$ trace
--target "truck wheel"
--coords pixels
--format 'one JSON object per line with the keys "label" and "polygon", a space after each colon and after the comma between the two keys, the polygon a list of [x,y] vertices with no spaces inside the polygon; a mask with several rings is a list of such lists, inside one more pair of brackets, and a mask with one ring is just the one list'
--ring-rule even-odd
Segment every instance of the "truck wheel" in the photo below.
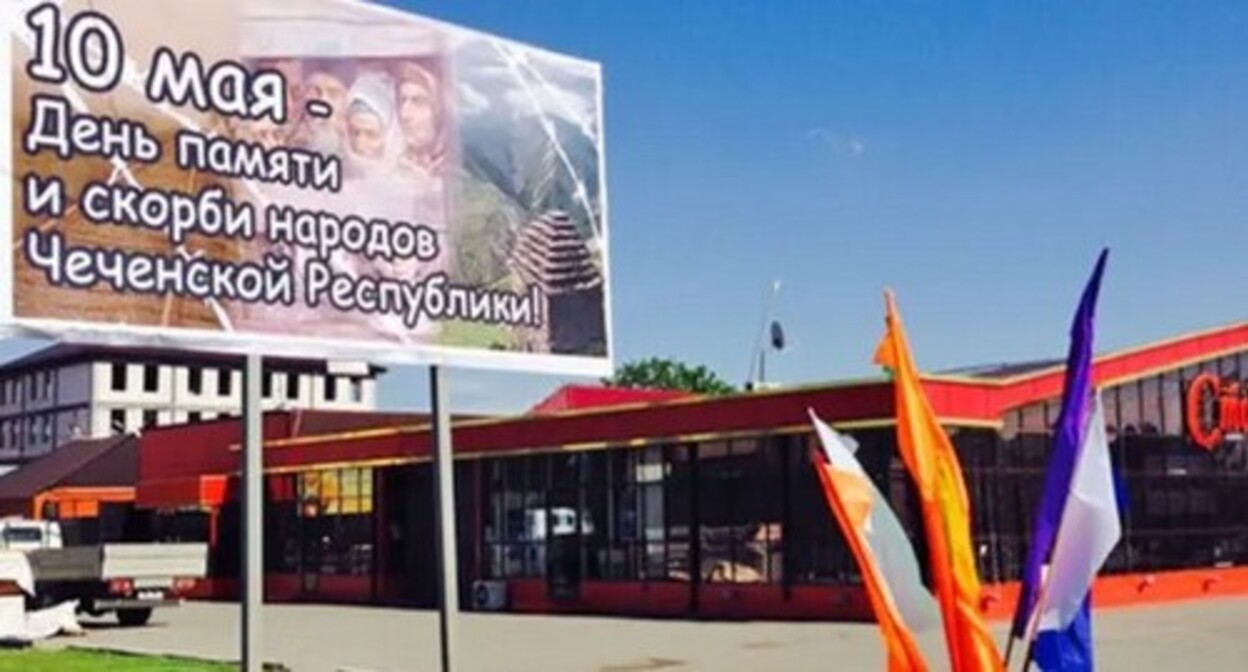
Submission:
{"label": "truck wheel", "polygon": [[120,624],[127,627],[138,627],[146,625],[150,621],[153,611],[150,607],[140,609],[126,609],[117,611],[117,617]]}

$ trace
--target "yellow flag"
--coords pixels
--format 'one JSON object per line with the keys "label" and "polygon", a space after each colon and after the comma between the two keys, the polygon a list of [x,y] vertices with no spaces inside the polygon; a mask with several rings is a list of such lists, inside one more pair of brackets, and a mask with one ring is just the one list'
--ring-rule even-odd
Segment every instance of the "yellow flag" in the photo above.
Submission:
{"label": "yellow flag", "polygon": [[956,672],[1002,671],[1004,664],[978,607],[981,589],[972,541],[969,501],[956,453],[948,436],[940,425],[924,392],[893,297],[890,291],[886,296],[886,333],[875,354],[875,362],[893,371],[899,452],[914,482],[919,495],[933,581],[942,615],[952,668]]}

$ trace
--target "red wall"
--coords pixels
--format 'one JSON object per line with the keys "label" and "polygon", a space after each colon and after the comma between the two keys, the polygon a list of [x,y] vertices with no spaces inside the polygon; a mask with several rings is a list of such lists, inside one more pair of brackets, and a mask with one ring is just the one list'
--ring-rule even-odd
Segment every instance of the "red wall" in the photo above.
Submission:
{"label": "red wall", "polygon": [[[698,617],[720,620],[822,620],[842,622],[869,622],[873,620],[870,606],[860,586],[795,586],[786,599],[781,586],[744,584],[703,585],[696,611],[691,606],[691,585],[679,583],[586,582],[582,585],[580,601],[570,603],[550,599],[543,580],[516,580],[508,582],[510,610],[523,613],[581,613],[651,617]],[[1093,605],[1098,608],[1126,607],[1224,597],[1248,596],[1248,568],[1226,568],[1100,577],[1093,588]],[[1012,617],[1019,590],[1017,582],[987,586],[982,608],[987,618],[1000,621]]]}
{"label": "red wall", "polygon": [[[760,432],[809,424],[808,408],[835,422],[887,418],[893,414],[893,391],[890,383],[881,382],[849,387],[799,390],[789,392],[734,396],[700,402],[664,404],[609,412],[519,418],[508,421],[458,424],[454,432],[455,452],[478,454],[503,453],[523,448],[618,443],[634,440],[709,433]],[[409,459],[430,455],[430,434],[425,428],[405,431],[365,433],[361,435],[273,446],[266,451],[266,465],[270,468],[291,467],[370,460]],[[924,384],[939,415],[950,418],[986,418],[992,404],[987,391],[979,386],[960,382],[935,381]]]}
{"label": "red wall", "polygon": [[[369,604],[377,601],[373,595],[371,578],[366,576],[319,576],[319,583],[313,592],[304,592],[299,576],[294,574],[270,574],[265,577],[265,601],[276,603],[312,602],[338,604]],[[200,581],[187,597],[194,599],[220,601],[234,601],[238,599],[238,582],[234,579],[213,578]]]}
{"label": "red wall", "polygon": [[[242,444],[241,422],[237,417],[208,422],[149,429],[145,431],[140,439],[139,482],[155,482],[193,477],[234,473],[239,470],[238,453],[230,448]],[[283,413],[267,413],[263,420],[263,434],[266,440],[289,438],[291,417]]]}
{"label": "red wall", "polygon": [[[579,600],[568,602],[551,599],[543,579],[508,581],[508,611],[535,614],[586,614],[630,617],[701,618],[716,620],[814,620],[838,622],[869,622],[873,620],[869,604],[860,586],[793,586],[787,598],[780,586],[749,584],[704,584],[695,609],[691,584],[672,582],[583,582]],[[1248,568],[1228,568],[1100,577],[1093,588],[1093,604],[1098,609],[1150,605],[1204,599],[1248,596]],[[283,574],[266,577],[265,600],[273,602],[311,601],[324,603],[373,604],[384,602],[381,592],[375,594],[370,577],[322,576],[317,590],[310,594],[303,592],[297,575]],[[1011,618],[1018,593],[1018,583],[986,586],[982,610],[991,621]],[[228,578],[203,581],[189,596],[193,598],[228,601],[237,600],[237,582]]]}

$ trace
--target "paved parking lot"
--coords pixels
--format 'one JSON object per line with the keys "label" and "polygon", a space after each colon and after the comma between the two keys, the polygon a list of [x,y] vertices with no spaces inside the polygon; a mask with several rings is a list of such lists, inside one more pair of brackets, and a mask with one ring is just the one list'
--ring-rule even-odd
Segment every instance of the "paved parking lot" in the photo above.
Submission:
{"label": "paved parking lot", "polygon": [[[805,623],[705,623],[557,617],[532,617],[471,614],[462,617],[462,669],[466,672],[526,672],[767,671],[883,670],[880,643],[872,626]],[[350,670],[423,672],[436,670],[436,615],[425,612],[339,607],[282,605],[265,607],[267,657],[300,672]],[[1100,671],[1157,670],[1191,672],[1223,672],[1248,666],[1248,599],[1227,600],[1099,612],[1095,623]],[[106,626],[91,629],[86,638],[57,641],[50,646],[78,645],[236,660],[238,611],[234,605],[193,604],[159,613],[152,626],[132,630]],[[934,669],[941,669],[939,632],[922,637]]]}

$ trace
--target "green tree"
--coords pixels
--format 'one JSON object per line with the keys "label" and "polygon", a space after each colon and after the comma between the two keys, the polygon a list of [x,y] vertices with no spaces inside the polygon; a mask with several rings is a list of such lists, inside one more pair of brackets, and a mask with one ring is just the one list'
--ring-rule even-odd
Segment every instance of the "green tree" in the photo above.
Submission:
{"label": "green tree", "polygon": [[618,367],[614,376],[603,381],[606,385],[616,387],[677,390],[709,395],[731,394],[737,390],[705,366],[695,366],[668,359],[650,358],[626,363]]}

